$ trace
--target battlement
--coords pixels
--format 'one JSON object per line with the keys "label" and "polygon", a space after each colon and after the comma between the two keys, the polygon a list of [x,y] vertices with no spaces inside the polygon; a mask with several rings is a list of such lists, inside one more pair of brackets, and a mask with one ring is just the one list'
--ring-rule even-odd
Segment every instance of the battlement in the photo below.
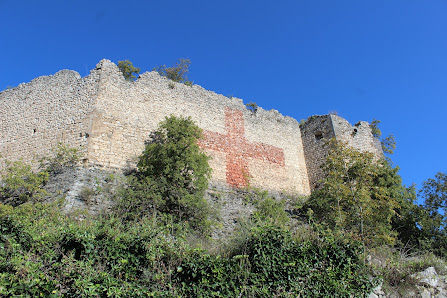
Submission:
{"label": "battlement", "polygon": [[174,83],[155,72],[145,72],[134,82],[126,81],[115,64],[108,60],[101,60],[91,74],[83,78],[75,71],[63,70],[52,76],[39,77],[28,83],[0,93],[0,154],[11,161],[21,158],[30,162],[35,155],[46,156],[57,143],[61,142],[82,148],[84,155],[84,165],[112,171],[120,171],[135,166],[136,158],[143,151],[144,142],[167,115],[190,116],[204,131],[204,139],[199,143],[211,157],[210,164],[213,170],[211,183],[231,188],[243,187],[248,184],[272,191],[294,195],[309,195],[321,173],[319,168],[327,151],[321,139],[334,137],[346,141],[355,148],[381,154],[367,122],[361,122],[353,127],[344,119],[335,115],[313,116],[301,127],[297,121],[274,110],[267,111],[261,108],[254,111],[248,110],[241,99],[229,98],[195,85],[190,87],[180,83]]}

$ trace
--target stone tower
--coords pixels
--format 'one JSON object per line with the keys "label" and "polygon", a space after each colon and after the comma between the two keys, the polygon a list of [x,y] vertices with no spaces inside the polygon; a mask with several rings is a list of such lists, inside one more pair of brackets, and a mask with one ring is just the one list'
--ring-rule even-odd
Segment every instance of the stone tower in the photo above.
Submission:
{"label": "stone tower", "polygon": [[377,156],[383,156],[383,153],[380,142],[377,138],[373,136],[368,122],[361,121],[353,126],[345,119],[336,115],[329,114],[329,115],[310,116],[305,123],[301,126],[301,133],[309,180],[311,191],[316,187],[318,180],[322,178],[322,173],[321,166],[324,161],[329,149],[325,142],[331,139],[335,139],[346,143],[350,146],[361,151],[368,151],[373,153]]}

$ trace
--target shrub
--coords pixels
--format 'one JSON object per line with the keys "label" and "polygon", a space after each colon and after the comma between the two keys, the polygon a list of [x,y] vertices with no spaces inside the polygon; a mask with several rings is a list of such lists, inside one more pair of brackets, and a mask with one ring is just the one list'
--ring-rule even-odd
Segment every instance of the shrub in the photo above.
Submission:
{"label": "shrub", "polygon": [[57,147],[52,149],[51,157],[44,157],[40,159],[40,168],[53,174],[57,174],[61,173],[64,169],[68,168],[72,168],[78,165],[82,155],[79,151],[79,149],[68,146],[61,143],[58,143]]}
{"label": "shrub", "polygon": [[253,205],[255,209],[251,217],[255,222],[262,223],[266,223],[275,225],[285,227],[290,220],[285,209],[285,200],[283,199],[279,200],[274,198],[269,195],[267,191],[260,190],[255,188],[251,188],[247,194],[245,201]]}
{"label": "shrub", "polygon": [[192,82],[188,80],[187,75],[189,71],[189,67],[191,63],[192,62],[188,59],[180,58],[176,64],[176,65],[171,67],[167,67],[164,65],[159,66],[154,68],[160,75],[165,77],[175,82],[183,83],[188,86],[192,86]]}
{"label": "shrub", "polygon": [[270,297],[274,296],[281,297],[361,297],[372,290],[373,284],[363,271],[364,266],[358,256],[361,250],[361,243],[352,240],[334,237],[329,235],[323,236],[317,244],[309,242],[298,243],[293,240],[290,233],[284,229],[267,225],[252,228],[243,254],[226,257],[213,256],[200,251],[195,251],[187,256],[175,273],[173,278],[181,287],[181,293],[188,297]]}
{"label": "shrub", "polygon": [[126,59],[127,60],[122,61],[118,61],[118,67],[121,72],[126,80],[129,81],[133,81],[136,79],[136,75],[140,72],[140,68],[138,68],[133,66],[132,62]]}
{"label": "shrub", "polygon": [[369,269],[372,275],[377,276],[383,281],[384,289],[388,292],[399,292],[401,295],[407,293],[409,288],[417,291],[418,280],[414,276],[429,267],[434,267],[438,274],[442,275],[446,273],[447,267],[445,261],[428,252],[414,252],[408,255],[408,251],[400,250],[386,246],[381,246],[369,251],[370,264]]}
{"label": "shrub", "polygon": [[248,109],[254,113],[256,113],[258,109],[258,105],[254,102],[250,101],[249,103],[245,104],[245,105]]}
{"label": "shrub", "polygon": [[33,171],[30,165],[20,161],[11,162],[7,161],[7,167],[4,174],[1,178],[0,191],[0,203],[17,206],[31,200],[34,201],[38,201],[43,199],[47,193],[43,188],[49,177],[48,172],[44,171],[38,172],[37,173]]}

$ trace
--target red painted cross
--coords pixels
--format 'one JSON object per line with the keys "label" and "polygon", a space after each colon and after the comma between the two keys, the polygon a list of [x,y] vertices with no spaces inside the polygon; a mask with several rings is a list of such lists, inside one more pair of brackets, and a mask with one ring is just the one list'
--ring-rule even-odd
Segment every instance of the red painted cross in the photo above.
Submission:
{"label": "red painted cross", "polygon": [[226,156],[226,180],[229,185],[233,187],[243,187],[248,185],[249,170],[248,167],[248,159],[253,158],[262,160],[273,164],[277,164],[284,167],[285,163],[284,153],[282,149],[263,143],[252,143],[245,139],[245,130],[244,125],[243,112],[239,110],[231,109],[227,107],[225,110],[225,134],[204,130],[203,135],[203,139],[199,141],[200,147],[217,151],[224,152]]}

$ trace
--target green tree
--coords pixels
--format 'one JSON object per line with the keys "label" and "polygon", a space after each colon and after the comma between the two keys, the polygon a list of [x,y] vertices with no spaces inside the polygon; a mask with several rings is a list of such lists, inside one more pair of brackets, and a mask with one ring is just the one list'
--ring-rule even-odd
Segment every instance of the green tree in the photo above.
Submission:
{"label": "green tree", "polygon": [[433,249],[438,255],[447,256],[447,178],[447,174],[440,172],[435,175],[434,179],[430,177],[427,181],[423,182],[423,186],[419,194],[423,200],[422,209],[423,207],[423,214],[420,218],[419,224],[421,228],[421,232],[427,247]]}
{"label": "green tree", "polygon": [[179,58],[175,66],[170,67],[166,67],[166,65],[162,65],[154,68],[161,76],[164,76],[169,79],[175,82],[183,83],[187,85],[192,86],[192,82],[188,80],[187,75],[189,71],[189,67],[191,63],[190,59]]}
{"label": "green tree", "polygon": [[122,73],[126,81],[133,81],[136,79],[136,75],[139,74],[140,70],[140,68],[134,67],[132,63],[128,60],[127,59],[123,61],[118,61],[118,67],[119,69]]}
{"label": "green tree", "polygon": [[400,206],[400,202],[404,191],[400,178],[397,174],[397,168],[392,168],[386,160],[379,159],[369,152],[361,152],[341,143],[333,141],[328,144],[331,148],[325,162],[322,167],[324,175],[320,187],[312,193],[309,200],[303,207],[305,212],[308,208],[313,210],[316,218],[330,227],[348,232],[361,239],[369,246],[373,246],[387,243],[392,245],[395,241],[396,233],[392,229],[392,220]]}
{"label": "green tree", "polygon": [[[389,134],[388,136],[382,139],[381,138],[381,143],[382,149],[385,154],[393,154],[396,147],[396,143],[395,138],[393,134]],[[380,139],[382,135],[382,133],[379,127],[379,124],[381,121],[374,118],[373,121],[371,121],[370,125],[371,131],[374,137],[378,139]]]}
{"label": "green tree", "polygon": [[144,151],[140,157],[137,166],[137,173],[131,179],[130,187],[124,191],[127,194],[120,196],[125,200],[117,205],[130,211],[136,208],[140,212],[151,212],[155,214],[159,212],[165,215],[171,215],[175,222],[188,221],[193,228],[207,230],[209,226],[209,219],[210,209],[207,202],[204,198],[204,193],[208,186],[208,180],[211,174],[211,169],[208,163],[209,158],[196,143],[202,135],[202,130],[189,118],[181,118],[170,116],[160,123],[159,127],[151,136],[151,140],[147,143]]}

